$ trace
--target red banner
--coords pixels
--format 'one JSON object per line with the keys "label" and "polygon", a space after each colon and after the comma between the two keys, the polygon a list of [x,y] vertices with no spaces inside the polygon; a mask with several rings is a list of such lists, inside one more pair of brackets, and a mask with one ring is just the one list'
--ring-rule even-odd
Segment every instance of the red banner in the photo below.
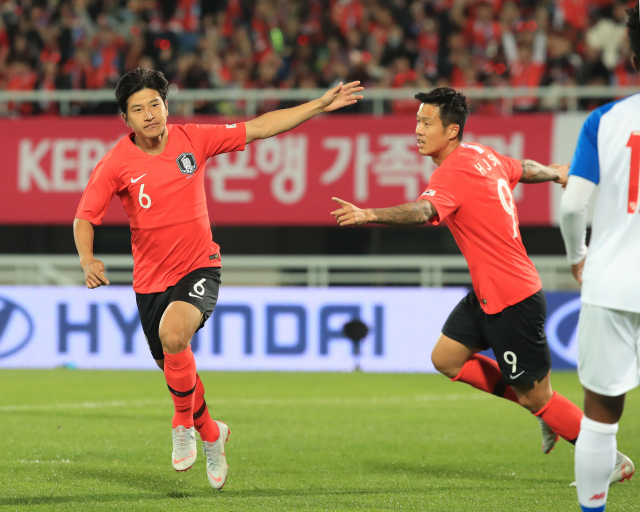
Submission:
{"label": "red banner", "polygon": [[[410,115],[380,117],[330,114],[312,120],[286,134],[249,144],[244,152],[216,156],[207,163],[205,180],[211,223],[217,225],[331,225],[336,223],[329,214],[335,206],[330,197],[336,196],[364,207],[386,207],[417,200],[435,167],[430,158],[421,157],[417,150],[414,131],[415,119]],[[4,164],[0,179],[0,224],[70,224],[91,172],[100,159],[128,130],[120,119],[108,117],[74,118],[66,119],[41,117],[21,120],[0,120],[0,149]],[[516,158],[529,158],[549,164],[553,115],[528,115],[509,117],[471,117],[465,130],[465,139],[492,147],[500,153]],[[518,186],[514,192],[521,225],[549,225],[551,221],[550,184]],[[104,221],[110,224],[127,224],[126,215],[116,196]],[[196,123],[216,123],[221,119],[199,117],[187,120]],[[171,118],[171,122],[186,122]]]}

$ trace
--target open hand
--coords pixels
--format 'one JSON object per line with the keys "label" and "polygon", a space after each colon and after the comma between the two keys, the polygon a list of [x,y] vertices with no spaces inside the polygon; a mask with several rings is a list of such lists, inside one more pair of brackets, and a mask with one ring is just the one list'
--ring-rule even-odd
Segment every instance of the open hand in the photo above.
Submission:
{"label": "open hand", "polygon": [[362,87],[358,87],[360,83],[358,80],[345,85],[341,82],[335,87],[326,92],[320,99],[321,107],[323,112],[328,112],[336,110],[346,106],[355,104],[358,100],[363,99],[363,96],[353,94],[365,89]]}
{"label": "open hand", "polygon": [[566,186],[568,179],[568,175],[570,164],[566,164],[562,165],[558,164],[552,164],[548,166],[559,171],[560,177],[554,181],[562,185],[562,188],[566,188]]}
{"label": "open hand", "polygon": [[110,284],[108,280],[105,276],[105,267],[102,261],[95,259],[88,261],[80,261],[84,272],[86,285],[90,290],[101,286]]}
{"label": "open hand", "polygon": [[355,225],[362,225],[368,222],[366,210],[361,209],[352,204],[335,197],[331,198],[342,207],[341,208],[330,213],[336,218],[336,220],[340,226]]}

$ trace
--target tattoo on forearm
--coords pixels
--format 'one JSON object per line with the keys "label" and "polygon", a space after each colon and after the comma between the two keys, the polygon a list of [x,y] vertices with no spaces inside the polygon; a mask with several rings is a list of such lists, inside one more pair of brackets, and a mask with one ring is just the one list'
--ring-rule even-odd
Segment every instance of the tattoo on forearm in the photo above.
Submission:
{"label": "tattoo on forearm", "polygon": [[372,212],[375,217],[374,223],[389,225],[402,225],[406,226],[422,224],[427,222],[436,215],[436,211],[430,201],[420,201],[419,202],[409,203],[390,208],[373,209]]}
{"label": "tattoo on forearm", "polygon": [[521,161],[523,171],[522,176],[519,181],[523,183],[530,183],[532,184],[553,181],[559,178],[560,176],[559,172],[555,169],[541,164],[532,160],[525,159]]}

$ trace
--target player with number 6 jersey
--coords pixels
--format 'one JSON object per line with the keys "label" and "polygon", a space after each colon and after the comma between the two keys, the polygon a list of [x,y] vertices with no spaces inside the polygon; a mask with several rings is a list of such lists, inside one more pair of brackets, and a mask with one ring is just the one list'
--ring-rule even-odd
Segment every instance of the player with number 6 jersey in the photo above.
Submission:
{"label": "player with number 6 jersey", "polygon": [[[515,402],[532,412],[539,419],[543,436],[542,451],[548,454],[560,436],[574,444],[580,430],[581,410],[569,400],[553,391],[550,382],[551,359],[545,333],[546,303],[539,276],[524,247],[519,232],[517,210],[512,191],[518,183],[566,182],[568,166],[545,166],[530,160],[514,160],[480,144],[462,142],[463,129],[469,114],[464,96],[450,88],[440,88],[415,96],[421,103],[417,115],[417,146],[421,155],[430,156],[438,167],[431,176],[428,187],[416,202],[389,208],[363,209],[337,198],[333,199],[342,206],[332,214],[341,226],[371,223],[406,226],[446,221],[469,266],[473,288],[455,308],[446,321],[432,354],[432,361],[436,369],[454,381],[460,381],[483,391]],[[494,351],[497,362],[478,353],[490,348]]]}
{"label": "player with number 6 jersey", "polygon": [[336,86],[318,99],[293,108],[271,112],[245,123],[218,125],[168,125],[167,81],[161,72],[137,68],[123,76],[116,86],[116,98],[123,120],[132,131],[104,156],[94,170],[80,202],[74,223],[74,234],[87,286],[93,288],[109,284],[103,263],[93,256],[94,225],[100,225],[114,195],[119,195],[130,221],[134,267],[134,288],[142,327],[153,358],[162,370],[174,404],[172,427],[173,446],[172,465],[176,471],[187,471],[196,461],[196,430],[201,437],[209,483],[214,489],[221,489],[226,482],[228,471],[225,448],[230,432],[226,424],[211,419],[204,397],[204,386],[196,371],[195,359],[190,346],[191,339],[210,317],[216,305],[221,278],[221,257],[219,245],[213,242],[204,187],[205,165],[208,159],[218,154],[244,150],[246,144],[285,132],[323,112],[330,112],[361,100],[359,82]]}

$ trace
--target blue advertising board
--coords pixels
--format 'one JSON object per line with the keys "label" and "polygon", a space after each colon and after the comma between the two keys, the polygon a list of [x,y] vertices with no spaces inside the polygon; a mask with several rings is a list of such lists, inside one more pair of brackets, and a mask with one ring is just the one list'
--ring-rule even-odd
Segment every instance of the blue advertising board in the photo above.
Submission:
{"label": "blue advertising board", "polygon": [[[468,291],[464,288],[262,288],[224,287],[217,308],[205,326],[193,339],[192,344],[199,369],[205,370],[344,371],[351,371],[357,363],[366,372],[433,372],[430,355],[447,315]],[[130,287],[111,286],[94,290],[78,287],[0,287],[0,368],[50,368],[71,364],[79,368],[114,369],[154,369],[156,365],[150,355],[140,324],[133,292]],[[575,335],[580,302],[577,293],[549,293],[547,331],[555,369],[572,369],[576,367],[577,355]],[[354,357],[351,343],[342,333],[342,325],[355,318],[361,319],[370,329],[362,344],[362,355]]]}

